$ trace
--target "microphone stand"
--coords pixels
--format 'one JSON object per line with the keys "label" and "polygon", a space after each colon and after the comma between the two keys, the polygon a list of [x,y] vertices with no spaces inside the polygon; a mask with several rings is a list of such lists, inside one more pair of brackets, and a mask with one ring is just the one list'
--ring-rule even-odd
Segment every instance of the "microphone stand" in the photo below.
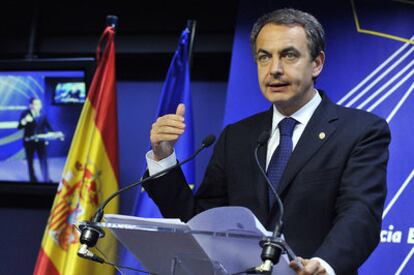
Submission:
{"label": "microphone stand", "polygon": [[279,212],[273,234],[271,237],[268,237],[260,242],[260,246],[262,247],[261,260],[262,258],[262,264],[256,267],[248,269],[243,273],[250,274],[272,274],[273,266],[277,264],[282,253],[286,253],[289,259],[295,261],[300,269],[303,269],[303,266],[285,240],[281,239],[283,221],[282,220],[284,212],[284,208],[281,200],[265,172],[258,159],[258,152],[259,148],[266,144],[270,136],[269,132],[265,131],[259,136],[255,150],[255,161],[269,188],[276,198],[276,202],[278,206]]}
{"label": "microphone stand", "polygon": [[210,146],[214,143],[215,139],[215,135],[210,135],[205,138],[202,142],[201,146],[189,157],[185,160],[174,165],[139,181],[125,187],[115,192],[106,199],[101,205],[90,220],[91,221],[84,221],[78,226],[81,232],[80,241],[81,245],[77,253],[80,257],[100,263],[105,263],[104,259],[101,258],[90,251],[89,249],[95,246],[99,238],[106,236],[104,232],[97,224],[102,220],[104,213],[104,209],[107,204],[115,197],[124,192],[134,187],[141,185],[146,182],[169,172],[174,169],[181,166],[195,158],[202,150]]}

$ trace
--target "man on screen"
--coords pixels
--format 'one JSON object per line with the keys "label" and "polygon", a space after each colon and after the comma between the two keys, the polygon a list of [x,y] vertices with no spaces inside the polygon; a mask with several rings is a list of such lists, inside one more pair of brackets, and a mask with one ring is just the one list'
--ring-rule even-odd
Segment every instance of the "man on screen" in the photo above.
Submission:
{"label": "man on screen", "polygon": [[47,144],[44,140],[36,138],[36,135],[43,134],[53,130],[49,123],[47,118],[43,112],[42,114],[42,101],[38,98],[34,97],[29,99],[29,108],[21,113],[18,128],[20,129],[24,129],[23,138],[23,142],[28,166],[29,178],[31,182],[39,182],[35,174],[33,162],[35,152],[37,153],[44,182],[49,182],[49,177],[47,157]]}
{"label": "man on screen", "polygon": [[[293,262],[291,266],[299,274],[356,274],[358,268],[368,257],[378,244],[383,207],[386,194],[386,171],[390,133],[385,120],[367,112],[337,106],[330,101],[326,93],[314,87],[315,80],[321,72],[324,64],[324,31],[317,19],[307,13],[291,9],[282,9],[264,15],[257,20],[252,29],[250,40],[257,66],[260,88],[264,96],[272,105],[268,110],[227,126],[218,140],[201,185],[194,196],[186,184],[182,171],[178,169],[145,184],[145,188],[165,217],[178,217],[186,221],[196,214],[210,208],[228,205],[248,207],[270,231],[274,226],[277,207],[268,188],[255,163],[254,152],[259,136],[265,131],[270,131],[270,139],[259,153],[259,157],[282,201],[285,209],[283,235],[297,255],[303,257],[304,270],[300,270]],[[147,154],[149,175],[176,163],[173,146],[185,129],[184,114],[186,107],[179,105],[175,114],[166,115],[157,119],[151,130],[152,151]]]}

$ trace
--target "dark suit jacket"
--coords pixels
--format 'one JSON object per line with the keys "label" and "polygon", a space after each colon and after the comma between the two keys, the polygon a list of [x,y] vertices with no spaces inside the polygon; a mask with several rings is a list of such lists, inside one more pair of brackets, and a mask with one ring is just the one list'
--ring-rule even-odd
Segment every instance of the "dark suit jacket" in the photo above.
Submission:
{"label": "dark suit jacket", "polygon": [[24,129],[24,134],[23,134],[25,138],[30,137],[37,134],[47,133],[49,131],[53,131],[53,130],[46,116],[47,115],[42,114],[34,119],[32,122],[29,122],[24,125],[21,124],[21,120],[29,114],[33,117],[34,117],[31,112],[30,110],[27,110],[22,112],[19,120],[18,129]]}
{"label": "dark suit jacket", "polygon": [[[338,274],[354,274],[378,244],[382,213],[386,192],[386,169],[390,136],[388,124],[382,119],[367,112],[336,106],[322,93],[322,100],[305,129],[292,154],[277,190],[281,197],[285,208],[283,234],[296,254],[306,258],[319,257],[328,262]],[[258,137],[263,131],[271,129],[272,109],[268,111],[257,114],[225,128],[216,145],[202,184],[194,197],[186,184],[181,170],[177,169],[171,173],[145,184],[145,188],[156,203],[165,217],[178,217],[186,221],[196,214],[210,208],[229,205],[248,207],[267,228],[271,229],[276,212],[268,209],[268,189],[254,159],[254,150]],[[258,152],[264,166],[267,147]]]}

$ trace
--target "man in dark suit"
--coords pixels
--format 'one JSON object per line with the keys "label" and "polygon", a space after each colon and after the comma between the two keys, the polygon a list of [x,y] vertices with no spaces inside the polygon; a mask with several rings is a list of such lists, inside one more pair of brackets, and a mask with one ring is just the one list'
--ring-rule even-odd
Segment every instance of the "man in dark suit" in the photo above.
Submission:
{"label": "man in dark suit", "polygon": [[31,182],[37,182],[38,180],[35,174],[33,163],[35,151],[38,157],[44,182],[49,182],[49,178],[47,158],[47,147],[46,141],[36,138],[36,135],[46,133],[53,130],[45,114],[41,112],[42,108],[42,103],[40,99],[34,97],[29,100],[29,108],[21,114],[18,126],[19,129],[24,129],[23,134],[23,142],[28,166],[29,178]]}
{"label": "man in dark suit", "polygon": [[[262,132],[267,130],[271,133],[269,141],[259,153],[259,159],[271,179],[278,178],[274,184],[285,208],[283,233],[287,241],[296,253],[304,258],[302,262],[305,268],[301,270],[292,262],[291,267],[299,274],[356,274],[358,268],[368,257],[378,244],[383,207],[386,194],[386,169],[390,136],[388,125],[383,119],[365,112],[341,107],[332,103],[324,92],[314,89],[314,82],[321,72],[324,64],[324,33],[321,25],[313,16],[297,10],[283,9],[265,15],[258,19],[252,30],[251,42],[258,70],[258,78],[262,93],[273,105],[268,111],[257,114],[226,127],[216,145],[202,184],[194,196],[186,184],[182,171],[178,169],[145,184],[145,188],[165,217],[178,217],[186,221],[196,214],[210,208],[228,205],[248,207],[268,229],[273,229],[277,208],[254,159],[254,149]],[[151,134],[152,151],[147,154],[150,175],[176,163],[173,146],[184,130],[184,105],[179,105],[175,114],[159,117],[152,127]],[[275,164],[282,173],[280,177],[271,175]],[[289,134],[284,134],[285,121],[289,121],[291,129]],[[289,154],[280,157],[287,150]]]}

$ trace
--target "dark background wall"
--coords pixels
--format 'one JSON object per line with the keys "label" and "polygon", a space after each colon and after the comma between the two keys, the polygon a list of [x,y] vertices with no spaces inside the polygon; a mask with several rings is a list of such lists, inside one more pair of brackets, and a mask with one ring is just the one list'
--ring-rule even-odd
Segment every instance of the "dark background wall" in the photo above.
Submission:
{"label": "dark background wall", "polygon": [[[144,168],[144,155],[148,147],[150,128],[155,116],[163,81],[180,33],[185,26],[188,18],[197,20],[197,29],[194,47],[191,87],[194,107],[195,137],[196,144],[200,143],[203,137],[211,133],[218,135],[222,126],[233,35],[235,25],[237,6],[236,1],[188,3],[184,1],[142,4],[140,0],[138,9],[129,4],[118,3],[114,5],[98,6],[82,2],[68,2],[44,3],[40,2],[26,3],[6,1],[2,6],[2,22],[0,26],[0,60],[31,58],[94,57],[97,42],[105,24],[105,16],[110,13],[119,16],[119,27],[116,40],[118,118],[119,122],[119,146],[121,181],[121,186],[133,182],[139,178]],[[22,187],[11,186],[0,191],[0,217],[2,221],[0,229],[0,274],[32,274],[34,266],[55,190],[55,188],[47,188],[31,189],[29,193]],[[196,160],[196,181],[201,181],[204,169],[211,153],[211,148]],[[123,213],[128,213],[132,206],[135,194],[134,190],[122,196],[121,207]]]}
{"label": "dark background wall", "polygon": [[49,3],[38,1],[33,1],[24,4],[17,1],[2,1],[2,22],[0,26],[0,35],[2,39],[0,46],[0,58],[21,58],[28,55],[40,57],[67,57],[94,56],[97,43],[103,29],[106,15],[115,13],[119,18],[119,25],[116,44],[118,69],[118,79],[147,80],[162,80],[165,76],[172,53],[176,47],[179,34],[185,26],[188,19],[197,19],[197,33],[194,48],[193,79],[210,80],[214,79],[227,80],[237,4],[235,0],[220,2],[216,1],[200,2],[195,3],[188,1],[168,1],[157,3],[138,1],[135,7],[126,1],[121,1],[115,4],[97,5],[88,1],[68,1]]}

